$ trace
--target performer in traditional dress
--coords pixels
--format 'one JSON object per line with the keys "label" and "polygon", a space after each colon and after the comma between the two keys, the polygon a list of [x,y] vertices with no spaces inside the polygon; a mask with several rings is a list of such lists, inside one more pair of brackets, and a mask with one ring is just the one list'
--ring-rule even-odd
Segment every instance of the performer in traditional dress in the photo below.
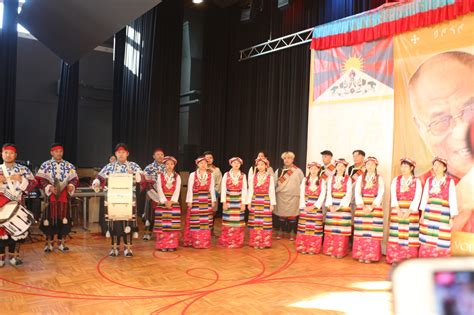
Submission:
{"label": "performer in traditional dress", "polygon": [[[212,175],[214,182],[215,188],[214,186],[215,196],[216,200],[219,200],[219,198],[221,190],[222,174],[219,168],[215,165],[214,164],[214,159],[213,154],[211,151],[207,151],[203,153],[203,154],[208,164],[208,171],[212,173]],[[218,210],[218,203],[216,202],[213,207],[211,226],[211,234],[215,233],[214,232],[214,217]]]}
{"label": "performer in traditional dress", "polygon": [[357,180],[357,178],[363,174],[365,170],[365,166],[364,161],[366,155],[364,151],[362,150],[354,150],[352,154],[353,156],[354,164],[348,168],[348,174],[351,178],[354,184]]}
{"label": "performer in traditional dress", "polygon": [[314,162],[307,164],[310,172],[308,176],[302,180],[300,191],[300,212],[298,224],[298,230],[295,243],[296,251],[304,254],[319,254],[321,250],[323,237],[323,215],[322,206],[324,202],[326,194],[326,181],[319,176],[322,166],[321,164]]}
{"label": "performer in traditional dress", "polygon": [[322,157],[322,163],[323,161],[322,167],[320,170],[319,177],[323,179],[327,182],[328,178],[334,175],[335,171],[335,166],[332,162],[333,154],[330,150],[325,150],[320,153]]}
{"label": "performer in traditional dress", "polygon": [[208,163],[204,156],[200,156],[195,161],[197,167],[197,171],[191,173],[188,180],[186,202],[188,207],[187,211],[183,241],[184,246],[200,249],[210,248],[211,244],[211,233],[213,216],[216,200],[214,177],[208,169]]}
{"label": "performer in traditional dress", "polygon": [[296,233],[297,225],[297,221],[299,213],[300,193],[300,186],[303,179],[304,175],[300,168],[294,165],[294,160],[295,156],[293,152],[285,152],[281,155],[284,165],[282,170],[277,170],[274,177],[277,178],[276,191],[277,205],[274,212],[278,219],[279,228],[277,236],[277,239],[281,239],[284,232],[287,232],[291,241],[293,241]]}
{"label": "performer in traditional dress", "polygon": [[374,157],[368,157],[365,161],[365,166],[366,170],[362,175],[357,178],[355,190],[355,199],[357,207],[354,216],[354,240],[352,254],[353,258],[357,259],[361,262],[369,263],[379,261],[381,257],[381,242],[383,238],[383,219],[384,215],[382,205],[384,190],[384,183],[382,178],[377,172],[378,160]]}
{"label": "performer in traditional dress", "polygon": [[249,218],[248,222],[249,236],[249,246],[259,249],[270,248],[272,245],[272,212],[276,203],[274,177],[268,174],[267,169],[270,163],[264,158],[258,158],[256,161],[257,172],[249,179],[248,201],[249,207]]}
{"label": "performer in traditional dress", "polygon": [[36,175],[36,178],[40,187],[44,192],[48,201],[48,206],[42,216],[40,223],[40,229],[45,235],[46,241],[44,252],[52,252],[54,245],[54,237],[57,236],[57,240],[58,248],[61,252],[65,252],[69,250],[65,243],[65,237],[70,233],[72,220],[70,205],[70,198],[74,193],[79,181],[75,166],[69,162],[63,159],[64,149],[60,143],[53,143],[50,149],[51,159],[42,163]]}
{"label": "performer in traditional dress", "polygon": [[348,254],[349,248],[349,239],[352,233],[352,214],[350,205],[352,198],[352,179],[345,173],[348,162],[344,159],[339,159],[335,161],[336,171],[335,175],[329,178],[327,194],[326,195],[326,207],[327,209],[324,230],[323,254],[338,258],[343,258]]}
{"label": "performer in traditional dress", "polygon": [[424,186],[420,207],[419,209],[422,211],[420,223],[420,242],[419,257],[439,257],[451,255],[451,232],[454,217],[458,215],[458,209],[455,184],[454,179],[447,175],[447,160],[443,158],[437,157],[433,160],[433,172],[434,176],[428,178]]}
{"label": "performer in traditional dress", "polygon": [[422,185],[420,180],[414,176],[414,170],[416,165],[415,161],[409,158],[402,158],[400,167],[401,175],[394,178],[391,184],[391,203],[390,228],[386,256],[386,262],[390,264],[398,263],[406,259],[418,257],[419,239],[419,209],[422,193]]}
{"label": "performer in traditional dress", "polygon": [[[17,149],[15,145],[10,143],[7,143],[2,146],[2,154],[3,164],[0,165],[0,208],[4,206],[12,200],[24,205],[23,199],[23,195],[33,190],[37,184],[33,175],[28,168],[15,162],[17,155]],[[5,266],[6,256],[6,249],[8,246],[9,260],[10,264],[15,266],[22,265],[22,260],[20,256],[20,245],[28,235],[28,232],[16,237],[9,235],[7,231],[0,226],[0,267]]]}
{"label": "performer in traditional dress", "polygon": [[[153,185],[158,182],[157,181],[158,174],[163,173],[165,169],[164,158],[164,151],[160,148],[155,148],[153,155],[154,161],[150,164],[145,167],[143,171],[141,186],[142,190],[146,190],[153,189]],[[144,212],[143,213],[142,218],[145,225],[143,240],[147,241],[151,239],[152,230],[152,226],[154,211],[156,207],[153,200],[150,200],[149,196],[147,195],[145,202]]]}
{"label": "performer in traditional dress", "polygon": [[[248,177],[246,178],[250,179],[252,177],[256,170],[256,165],[252,165],[254,166],[251,166],[248,172]],[[258,159],[268,159],[264,151],[259,151],[255,160],[255,161]],[[272,167],[270,166],[268,166],[267,171],[272,177],[274,176],[274,172]]]}
{"label": "performer in traditional dress", "polygon": [[245,174],[240,171],[241,166],[243,163],[242,159],[238,157],[234,157],[228,160],[231,167],[231,170],[225,173],[222,180],[221,195],[221,201],[223,204],[223,213],[221,234],[219,240],[219,245],[228,248],[238,248],[243,246],[245,233],[245,209],[248,201],[247,192],[247,179]]}
{"label": "performer in traditional dress", "polygon": [[[257,170],[255,162],[254,163],[249,169],[247,179],[253,178],[255,176],[253,176]],[[255,161],[259,159],[265,159],[269,161],[264,151],[259,151],[255,160]],[[267,168],[267,172],[270,176],[274,177],[275,176],[273,168],[269,165]],[[249,214],[249,208],[248,206],[245,212],[245,220],[246,224],[248,222]],[[250,186],[250,181],[249,184]]]}
{"label": "performer in traditional dress", "polygon": [[[112,247],[109,253],[109,256],[114,257],[120,255],[120,246],[121,238],[123,238],[124,244],[124,257],[133,257],[132,246],[132,238],[138,238],[138,232],[136,218],[136,186],[134,185],[133,203],[134,205],[134,215],[132,219],[128,220],[109,220],[106,213],[106,220],[108,220],[108,228],[106,236],[111,238]],[[103,167],[92,184],[93,189],[97,192],[106,188],[106,180],[110,174],[126,174],[124,173],[134,174],[135,182],[140,183],[142,179],[142,171],[139,165],[134,162],[128,161],[129,151],[125,143],[118,143],[115,149],[116,162],[110,163]]]}
{"label": "performer in traditional dress", "polygon": [[[319,176],[320,178],[325,180],[326,184],[328,181],[329,177],[333,176],[335,172],[335,166],[332,162],[333,154],[330,150],[325,150],[321,152],[320,152],[322,159],[322,167],[319,172]],[[322,207],[323,216],[325,216],[327,211],[324,201]]]}
{"label": "performer in traditional dress", "polygon": [[156,235],[156,243],[155,248],[162,251],[174,251],[178,248],[179,242],[179,234],[181,226],[181,208],[179,202],[179,197],[181,186],[181,176],[174,170],[178,160],[171,156],[167,156],[162,159],[165,166],[165,170],[157,175],[157,181],[153,183],[153,187],[146,193],[153,202],[154,210],[154,232]]}

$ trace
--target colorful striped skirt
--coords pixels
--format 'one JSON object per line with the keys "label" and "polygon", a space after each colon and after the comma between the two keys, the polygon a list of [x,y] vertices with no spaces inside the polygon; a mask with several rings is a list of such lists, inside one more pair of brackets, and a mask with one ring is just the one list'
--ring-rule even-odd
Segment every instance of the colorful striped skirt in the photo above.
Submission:
{"label": "colorful striped skirt", "polygon": [[[335,212],[331,212],[327,208],[324,230],[325,238],[324,236],[323,253],[326,255],[332,256],[340,258],[344,257],[348,254],[349,248],[349,238],[352,232],[352,211],[350,207],[343,207]],[[340,206],[341,202],[345,195],[345,192],[336,192],[332,193],[333,201],[332,205],[337,208]]]}
{"label": "colorful striped skirt", "polygon": [[[373,208],[372,212],[366,215],[363,211],[363,208],[358,207],[354,214],[354,238],[352,254],[353,258],[366,261],[379,261],[381,258],[381,242],[383,238],[383,209],[380,207]],[[374,197],[363,196],[364,205],[372,205]]]}
{"label": "colorful striped skirt", "polygon": [[249,246],[254,247],[271,247],[272,243],[272,212],[270,209],[270,198],[268,194],[255,194],[252,198],[249,214],[248,226],[249,230]]}
{"label": "colorful striped skirt", "polygon": [[[179,240],[179,232],[181,228],[181,209],[179,203],[173,203],[171,209],[164,208],[164,205],[153,203],[155,207],[154,210],[154,226],[153,231],[156,235],[156,240],[155,249],[162,249],[177,248]],[[166,198],[169,200],[172,196],[165,194]]]}
{"label": "colorful striped skirt", "polygon": [[[300,211],[297,234],[295,245],[297,252],[303,253],[314,254],[320,253],[322,245],[323,227],[323,214],[322,209],[315,209],[310,211],[306,211],[303,207]],[[318,199],[319,196],[306,196],[306,205],[314,204]]]}
{"label": "colorful striped skirt", "polygon": [[437,198],[429,198],[426,208],[423,213],[423,217],[420,224],[420,231],[419,236],[421,245],[419,255],[421,257],[431,257],[450,256],[451,240],[450,214],[449,201]]}
{"label": "colorful striped skirt", "polygon": [[191,246],[194,248],[209,248],[211,245],[211,233],[213,213],[211,196],[209,191],[199,191],[192,194],[193,195],[192,207],[188,209],[186,218],[185,231],[183,237],[183,242],[184,246]]}
{"label": "colorful striped skirt", "polygon": [[227,191],[227,202],[229,206],[227,210],[223,210],[222,227],[221,234],[219,238],[218,244],[224,247],[229,248],[237,248],[242,247],[244,242],[245,226],[245,210],[241,210],[241,192],[231,191]]}
{"label": "colorful striped skirt", "polygon": [[[400,218],[396,210],[392,209],[390,217],[390,226],[386,259],[387,263],[396,263],[406,259],[418,257],[419,237],[419,216],[418,211],[414,212],[410,212],[408,218]],[[410,200],[400,200],[399,205],[400,209],[410,211],[409,209],[411,202]]]}

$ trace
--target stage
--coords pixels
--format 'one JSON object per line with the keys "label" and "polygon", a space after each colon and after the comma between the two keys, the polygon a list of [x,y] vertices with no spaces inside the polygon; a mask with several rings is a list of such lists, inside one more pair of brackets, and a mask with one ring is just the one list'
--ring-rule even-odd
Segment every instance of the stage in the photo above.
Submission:
{"label": "stage", "polygon": [[[320,255],[302,255],[295,252],[293,243],[288,240],[274,240],[273,249],[257,250],[247,247],[240,249],[225,249],[214,246],[208,250],[181,248],[176,252],[161,253],[154,250],[154,241],[135,240],[134,257],[107,257],[111,242],[96,233],[77,232],[68,243],[71,250],[66,254],[56,251],[50,254],[43,253],[43,241],[22,246],[24,265],[16,268],[8,264],[0,270],[0,282],[2,314],[29,314],[33,313],[64,314],[268,314],[371,314],[383,315],[392,313],[389,275],[392,268],[383,262],[369,265],[358,263],[349,257],[339,260]],[[93,232],[98,230],[98,226],[92,226]]]}

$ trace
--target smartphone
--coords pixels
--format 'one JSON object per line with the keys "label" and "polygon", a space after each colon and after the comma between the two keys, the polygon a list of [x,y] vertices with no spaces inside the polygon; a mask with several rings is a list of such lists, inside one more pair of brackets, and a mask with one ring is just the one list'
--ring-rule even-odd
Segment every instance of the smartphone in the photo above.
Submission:
{"label": "smartphone", "polygon": [[395,268],[392,274],[392,282],[394,314],[401,315],[474,315],[474,257],[448,257],[446,258],[420,259],[414,259],[405,261]]}

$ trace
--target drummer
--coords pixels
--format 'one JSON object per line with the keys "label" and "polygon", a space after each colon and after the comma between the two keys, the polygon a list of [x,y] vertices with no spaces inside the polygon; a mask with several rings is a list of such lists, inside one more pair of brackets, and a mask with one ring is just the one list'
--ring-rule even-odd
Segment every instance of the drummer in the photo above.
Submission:
{"label": "drummer", "polygon": [[[134,174],[136,184],[141,182],[142,171],[139,165],[134,162],[128,161],[129,152],[127,146],[123,143],[116,144],[115,153],[117,160],[104,166],[95,179],[92,184],[93,189],[97,192],[106,187],[106,180],[110,174],[131,173],[129,174]],[[113,244],[108,256],[115,257],[120,255],[120,241],[122,237],[124,241],[124,257],[133,257],[132,246],[132,238],[136,238],[138,237],[136,221],[136,213],[135,194],[134,197],[134,210],[135,218],[132,220],[120,220],[108,221],[108,228],[106,236],[111,238]]]}
{"label": "drummer", "polygon": [[45,234],[46,241],[44,252],[48,253],[53,251],[54,245],[54,236],[57,235],[57,241],[58,249],[62,252],[66,252],[70,249],[65,245],[65,239],[71,230],[71,211],[69,201],[74,192],[79,180],[77,175],[75,166],[63,159],[64,149],[60,143],[52,143],[50,153],[52,158],[44,162],[40,167],[36,175],[39,186],[44,192],[48,200],[48,206],[43,215],[40,224],[41,231]]}
{"label": "drummer", "polygon": [[[3,164],[0,165],[0,216],[2,220],[7,219],[2,217],[2,209],[8,202],[17,202],[23,205],[23,195],[31,191],[37,184],[33,175],[27,167],[15,163],[17,155],[17,150],[15,144],[7,143],[2,146],[2,156]],[[9,260],[10,264],[14,266],[22,265],[22,260],[19,255],[20,249],[20,245],[28,235],[28,231],[19,236],[10,236],[4,229],[0,227],[0,267],[5,266],[6,256],[6,249],[8,246]]]}

